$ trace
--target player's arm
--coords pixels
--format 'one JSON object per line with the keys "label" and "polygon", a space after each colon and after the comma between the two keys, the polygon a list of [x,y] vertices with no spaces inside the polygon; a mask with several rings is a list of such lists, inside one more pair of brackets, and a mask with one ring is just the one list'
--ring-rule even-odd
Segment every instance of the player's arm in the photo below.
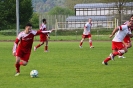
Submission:
{"label": "player's arm", "polygon": [[111,38],[119,29],[118,27],[114,29],[109,37]]}
{"label": "player's arm", "polygon": [[37,31],[36,35],[43,34],[41,33],[47,34],[45,33],[50,33],[54,30],[50,30],[48,31]]}
{"label": "player's arm", "polygon": [[[50,38],[50,36],[48,32],[47,37],[49,40]],[[55,30],[56,29],[51,29],[51,32]]]}
{"label": "player's arm", "polygon": [[127,35],[131,38],[133,38],[133,34],[129,34]]}
{"label": "player's arm", "polygon": [[133,35],[130,29],[128,35],[130,38],[133,38]]}
{"label": "player's arm", "polygon": [[14,56],[16,55],[16,51],[18,44],[20,40],[17,38],[15,39],[17,40],[15,40],[12,52]]}
{"label": "player's arm", "polygon": [[84,31],[86,31],[87,27],[88,26],[84,26]]}

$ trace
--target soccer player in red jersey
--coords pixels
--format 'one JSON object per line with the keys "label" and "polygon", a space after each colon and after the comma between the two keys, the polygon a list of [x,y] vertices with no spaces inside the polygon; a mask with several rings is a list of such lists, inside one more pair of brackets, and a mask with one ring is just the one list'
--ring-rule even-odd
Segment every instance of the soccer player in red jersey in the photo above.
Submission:
{"label": "soccer player in red jersey", "polygon": [[127,52],[127,48],[123,42],[123,40],[125,37],[127,35],[131,37],[133,37],[133,35],[129,29],[133,24],[133,21],[130,20],[126,25],[122,25],[114,29],[111,35],[109,37],[111,38],[115,33],[115,35],[112,41],[112,48],[113,52],[102,62],[102,64],[107,65],[108,65],[108,61],[112,60],[110,59],[114,60],[114,57],[118,55],[122,55]]}
{"label": "soccer player in red jersey", "polygon": [[[36,46],[34,46],[34,51],[37,51],[35,50],[44,44],[45,41],[46,43],[46,44],[44,48],[44,51],[47,52],[48,52],[48,39],[50,38],[48,33],[44,34],[40,34],[40,44],[39,44]],[[46,19],[44,19],[43,18],[42,23],[40,27],[40,31],[47,31],[46,23],[47,23]]]}
{"label": "soccer player in red jersey", "polygon": [[91,31],[92,22],[91,24],[92,19],[90,18],[89,18],[87,23],[85,25],[84,30],[82,35],[82,39],[81,39],[79,47],[82,48],[83,40],[84,42],[85,38],[88,38],[89,40],[90,48],[94,48],[94,46],[92,44]]}
{"label": "soccer player in red jersey", "polygon": [[27,25],[26,23],[25,30],[19,33],[14,43],[13,50],[13,55],[16,56],[16,61],[15,65],[16,69],[16,73],[15,76],[18,76],[20,73],[20,65],[26,66],[28,62],[31,52],[32,44],[33,44],[34,36],[37,35],[44,33],[51,33],[51,31],[36,31],[32,30],[32,26],[29,22]]}
{"label": "soccer player in red jersey", "polygon": [[[126,35],[123,41],[125,45],[127,48],[131,48],[132,46],[131,39],[130,41],[130,36]],[[131,15],[130,20],[132,20],[133,22],[133,15]],[[132,33],[133,27],[133,26],[131,26],[129,30],[131,30]],[[117,56],[120,58],[125,58],[127,57],[121,56]],[[127,21],[123,24],[125,25],[130,21]]]}

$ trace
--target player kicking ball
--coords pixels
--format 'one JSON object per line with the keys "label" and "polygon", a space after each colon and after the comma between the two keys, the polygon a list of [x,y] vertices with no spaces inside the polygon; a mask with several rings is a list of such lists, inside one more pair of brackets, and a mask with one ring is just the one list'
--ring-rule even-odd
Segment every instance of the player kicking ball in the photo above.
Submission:
{"label": "player kicking ball", "polygon": [[18,76],[20,73],[20,66],[26,66],[28,63],[31,52],[32,45],[34,40],[34,36],[39,35],[43,33],[45,34],[46,33],[51,33],[52,31],[53,30],[49,31],[38,31],[32,30],[32,25],[29,23],[27,23],[25,27],[24,31],[20,32],[17,37],[14,43],[13,50],[13,54],[16,58],[15,66],[16,70],[16,72],[15,76]]}

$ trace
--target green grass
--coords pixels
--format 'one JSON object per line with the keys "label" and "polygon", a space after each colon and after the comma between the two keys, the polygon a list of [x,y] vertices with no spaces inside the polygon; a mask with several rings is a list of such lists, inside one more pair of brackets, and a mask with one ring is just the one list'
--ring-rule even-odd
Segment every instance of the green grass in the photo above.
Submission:
{"label": "green grass", "polygon": [[[51,51],[47,53],[43,51],[44,46],[40,47],[35,53],[32,48],[32,51],[31,56],[29,62],[27,66],[22,66],[21,68],[21,72],[20,76],[16,77],[14,76],[15,70],[14,64],[15,62],[15,58],[12,54],[12,50],[13,42],[0,42],[0,88],[133,88],[133,84],[132,86],[133,81],[132,77],[133,72],[132,67],[133,69],[133,60],[132,53],[133,55],[133,51],[132,47],[124,56],[127,58],[123,59],[120,59],[116,57],[115,56],[115,61],[110,61],[108,66],[102,65],[101,62],[108,56],[111,51],[111,42],[99,42],[94,41],[93,43],[95,47],[94,49],[90,49],[87,41],[84,42],[82,50],[78,47],[79,43],[80,42],[68,42],[70,41],[64,42],[54,42],[50,41],[49,44],[49,51]],[[32,70],[34,69],[38,70],[39,74],[39,78],[31,78],[29,74],[30,74],[31,69]],[[33,46],[34,45],[36,45],[40,42],[34,42]]]}
{"label": "green grass", "polygon": [[[83,35],[72,35],[64,36],[60,36],[56,35],[58,36],[50,36],[50,40],[55,41],[66,41],[70,40],[68,41],[73,40],[71,41],[76,40],[74,41],[79,40],[77,41],[81,40],[82,36]],[[111,40],[109,37],[109,35],[92,35],[92,39],[95,40]],[[14,41],[16,37],[17,36],[8,36],[0,35],[0,40],[3,41],[1,40],[7,41],[11,40],[12,41],[13,40]],[[35,36],[34,40],[35,38],[35,40],[39,40],[39,36]]]}

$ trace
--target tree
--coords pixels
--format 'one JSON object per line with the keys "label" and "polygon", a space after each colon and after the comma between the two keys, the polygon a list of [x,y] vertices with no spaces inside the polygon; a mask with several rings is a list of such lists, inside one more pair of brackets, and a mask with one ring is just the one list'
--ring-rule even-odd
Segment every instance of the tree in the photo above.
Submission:
{"label": "tree", "polygon": [[23,26],[25,26],[26,23],[30,21],[31,18],[33,13],[33,9],[31,0],[19,0],[20,2],[20,14],[19,12],[20,16],[20,24]]}
{"label": "tree", "polygon": [[55,7],[48,12],[49,15],[74,15],[74,11],[71,10],[67,8],[57,7],[59,6]]}
{"label": "tree", "polygon": [[30,20],[31,24],[32,22],[33,28],[38,28],[39,26],[39,14],[35,13],[33,13],[32,18]]}
{"label": "tree", "polygon": [[[16,22],[16,0],[0,0],[0,17],[1,15],[0,20],[1,20],[0,25],[1,25],[1,29],[4,28],[15,28]],[[20,1],[19,4],[20,10],[19,8],[20,13],[19,11],[20,17],[20,23],[21,25],[25,25],[26,22],[28,22],[32,15],[33,11],[32,8],[33,10],[31,0],[18,0]]]}
{"label": "tree", "polygon": [[122,12],[127,2],[132,2],[132,0],[103,0],[103,2],[110,3],[112,2],[116,4],[115,5],[118,11],[119,19],[118,17],[119,21],[119,25],[122,24],[122,19],[121,21],[122,17]]}
{"label": "tree", "polygon": [[65,5],[70,9],[74,11],[74,6],[78,3],[82,3],[84,1],[82,0],[66,0]]}

